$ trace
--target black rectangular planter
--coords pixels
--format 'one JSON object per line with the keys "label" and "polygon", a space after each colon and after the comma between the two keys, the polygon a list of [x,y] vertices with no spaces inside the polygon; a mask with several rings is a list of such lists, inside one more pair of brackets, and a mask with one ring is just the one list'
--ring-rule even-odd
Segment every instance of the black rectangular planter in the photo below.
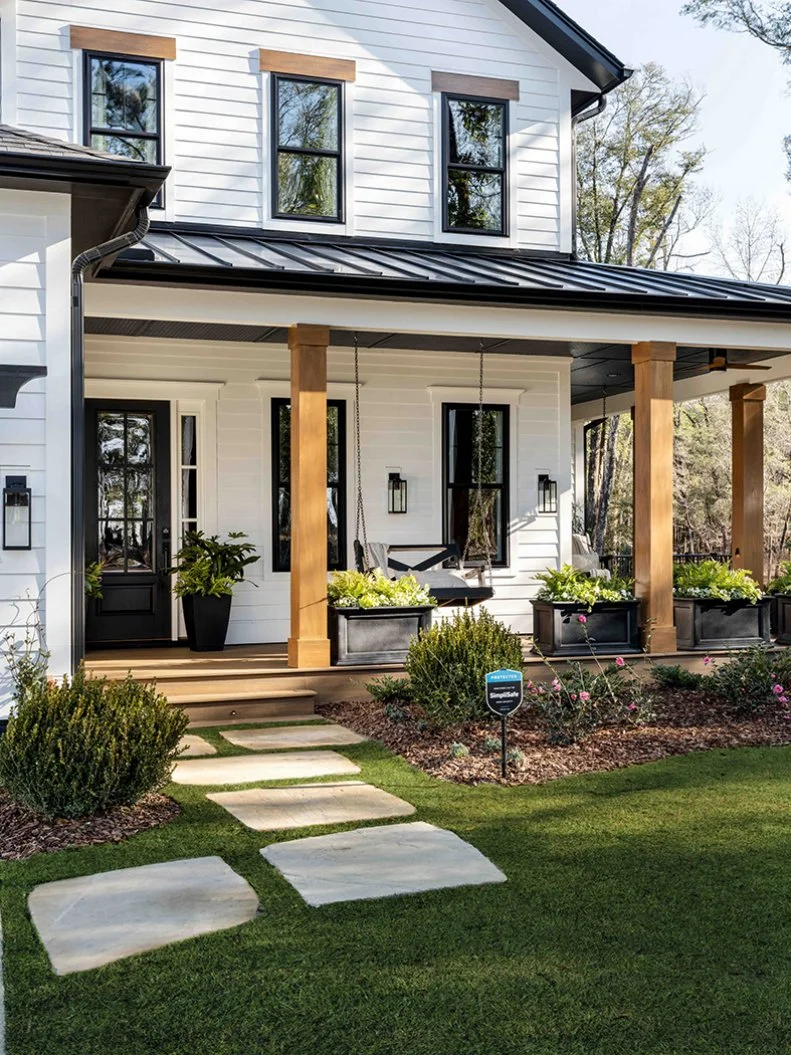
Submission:
{"label": "black rectangular planter", "polygon": [[404,663],[411,639],[431,626],[432,606],[404,608],[378,608],[370,609],[329,607],[329,633],[331,644],[331,657],[333,665],[362,665],[382,663]]}
{"label": "black rectangular planter", "polygon": [[188,643],[191,651],[202,652],[224,651],[232,602],[232,595],[214,596],[186,595],[181,598]]}
{"label": "black rectangular planter", "polygon": [[782,645],[791,645],[791,594],[778,594],[771,598],[772,604],[776,614],[776,622],[775,627],[776,635],[776,643]]}
{"label": "black rectangular planter", "polygon": [[677,631],[677,647],[682,650],[693,650],[704,651],[727,648],[744,648],[770,643],[770,598],[765,598],[754,604],[741,600],[726,602],[715,600],[686,599],[676,598],[674,602],[674,620]]}
{"label": "black rectangular planter", "polygon": [[[639,601],[631,600],[595,603],[591,612],[582,604],[571,602],[536,601],[532,602],[534,614],[534,641],[542,654],[557,656],[583,656],[593,654],[610,654],[633,653],[641,651],[639,636]],[[587,619],[583,625],[578,618],[581,614]]]}

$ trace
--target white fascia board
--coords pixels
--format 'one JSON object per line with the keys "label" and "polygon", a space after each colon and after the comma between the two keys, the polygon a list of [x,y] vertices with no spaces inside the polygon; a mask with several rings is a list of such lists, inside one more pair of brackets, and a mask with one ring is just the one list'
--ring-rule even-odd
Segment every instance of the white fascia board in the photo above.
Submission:
{"label": "white fascia board", "polygon": [[194,289],[101,281],[86,285],[86,316],[148,320],[226,323],[284,327],[299,324],[312,324],[350,330],[418,334],[625,344],[647,341],[663,341],[695,347],[746,348],[791,353],[791,327],[788,323],[703,317],[690,317],[501,306],[307,295],[208,289]]}
{"label": "white fascia board", "polygon": [[[728,392],[731,386],[744,383],[753,384],[764,384],[791,378],[791,354],[768,360],[762,365],[771,366],[769,370],[716,371],[703,375],[684,379],[674,382],[673,391],[674,402],[681,403],[711,395]],[[572,420],[582,422],[596,419],[601,416],[602,402],[600,398],[572,407]],[[607,415],[629,412],[634,403],[634,391],[607,396]]]}

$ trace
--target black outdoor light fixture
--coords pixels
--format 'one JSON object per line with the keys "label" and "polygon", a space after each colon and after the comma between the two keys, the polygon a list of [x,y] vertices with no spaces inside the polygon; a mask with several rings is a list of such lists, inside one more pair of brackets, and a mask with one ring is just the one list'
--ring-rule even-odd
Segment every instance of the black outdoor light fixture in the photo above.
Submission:
{"label": "black outdoor light fixture", "polygon": [[399,470],[388,474],[388,512],[391,514],[407,514],[407,481],[401,477]]}
{"label": "black outdoor light fixture", "polygon": [[32,546],[31,490],[27,485],[27,478],[23,476],[6,476],[3,491],[3,550],[30,550]]}
{"label": "black outdoor light fixture", "polygon": [[538,479],[538,509],[540,513],[557,513],[558,509],[558,503],[557,482],[551,479],[548,474],[539,474]]}

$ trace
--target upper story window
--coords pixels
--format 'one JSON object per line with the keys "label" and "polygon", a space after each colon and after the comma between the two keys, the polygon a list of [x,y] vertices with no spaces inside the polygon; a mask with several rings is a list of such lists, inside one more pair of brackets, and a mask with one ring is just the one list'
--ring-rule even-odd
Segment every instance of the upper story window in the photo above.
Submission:
{"label": "upper story window", "polygon": [[342,84],[337,81],[273,75],[273,216],[339,222],[343,222]]}
{"label": "upper story window", "polygon": [[501,235],[506,234],[507,168],[507,105],[505,101],[446,94],[443,98],[444,192],[443,213],[443,229],[448,232]]}
{"label": "upper story window", "polygon": [[131,159],[157,164],[162,162],[162,90],[161,63],[136,58],[85,52],[85,132],[86,144],[99,150]]}

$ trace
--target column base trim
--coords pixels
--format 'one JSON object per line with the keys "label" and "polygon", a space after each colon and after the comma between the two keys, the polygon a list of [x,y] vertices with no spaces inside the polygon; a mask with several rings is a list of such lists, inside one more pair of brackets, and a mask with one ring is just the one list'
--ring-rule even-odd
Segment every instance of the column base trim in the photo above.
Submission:
{"label": "column base trim", "polygon": [[667,653],[675,653],[677,649],[677,635],[676,626],[656,626],[644,629],[644,646],[648,654]]}
{"label": "column base trim", "polygon": [[311,639],[289,638],[288,645],[288,667],[300,669],[311,668],[325,668],[330,666],[330,642],[328,638],[322,639]]}

